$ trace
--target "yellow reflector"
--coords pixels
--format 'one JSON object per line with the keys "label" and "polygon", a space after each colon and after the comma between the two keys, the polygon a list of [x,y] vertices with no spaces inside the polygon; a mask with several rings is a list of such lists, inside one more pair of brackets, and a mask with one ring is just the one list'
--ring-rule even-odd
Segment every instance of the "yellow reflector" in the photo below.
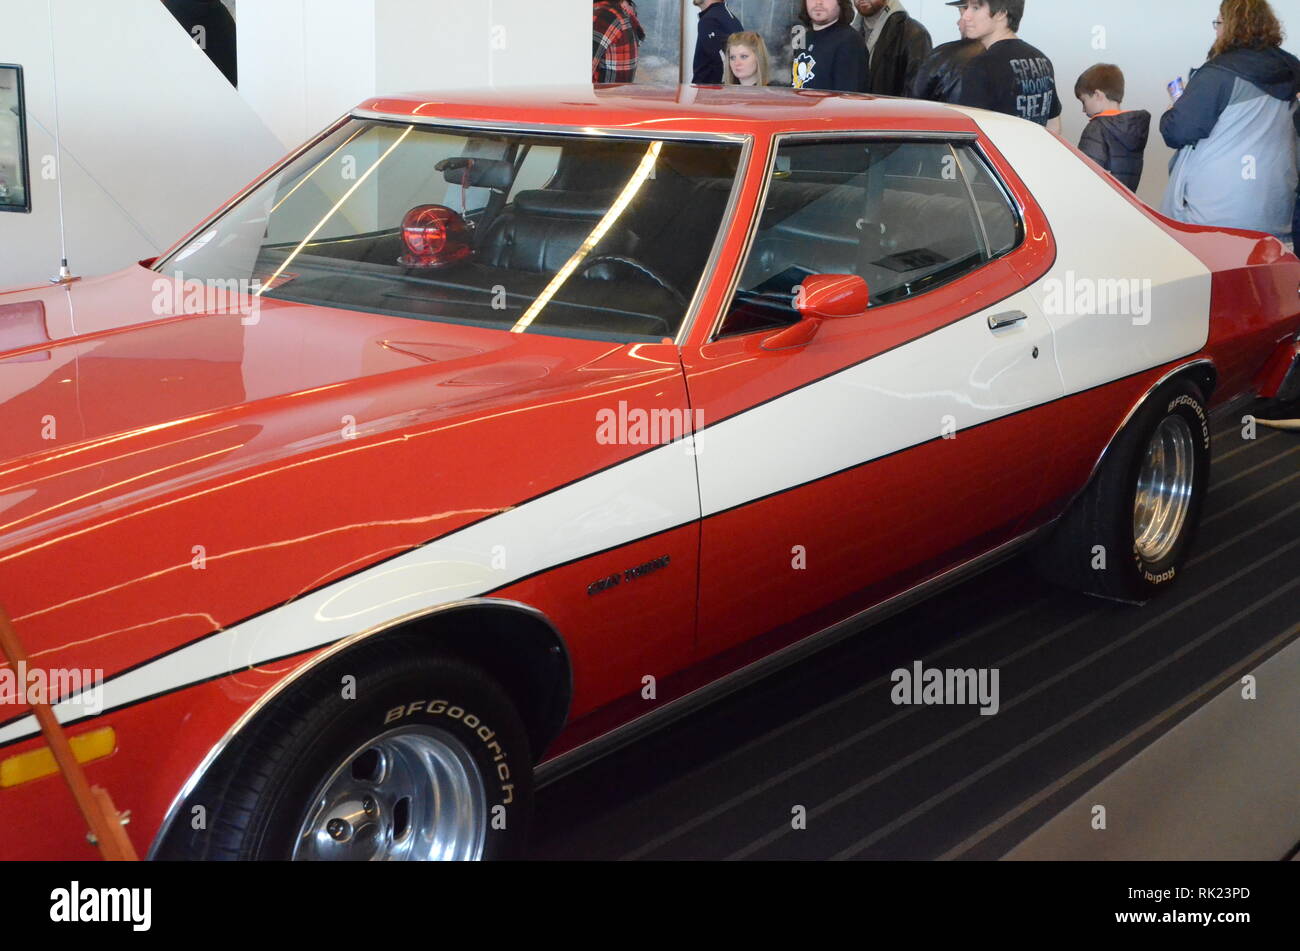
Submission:
{"label": "yellow reflector", "polygon": [[[57,773],[58,767],[52,751],[46,746],[0,760],[0,788],[9,788]],[[70,738],[69,743],[77,761],[84,764],[110,755],[116,749],[116,737],[114,728],[107,727]]]}

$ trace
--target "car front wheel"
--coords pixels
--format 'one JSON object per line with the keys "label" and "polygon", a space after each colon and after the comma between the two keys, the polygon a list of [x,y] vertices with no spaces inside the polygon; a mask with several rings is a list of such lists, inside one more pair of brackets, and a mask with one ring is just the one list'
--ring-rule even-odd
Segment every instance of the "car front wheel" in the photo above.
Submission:
{"label": "car front wheel", "polygon": [[[525,727],[503,689],[481,669],[457,657],[430,653],[428,645],[413,638],[399,637],[351,650],[311,671],[267,708],[216,762],[187,802],[159,851],[158,858],[383,861],[500,859],[521,855],[533,806],[531,756]],[[206,818],[196,829],[191,816]]]}

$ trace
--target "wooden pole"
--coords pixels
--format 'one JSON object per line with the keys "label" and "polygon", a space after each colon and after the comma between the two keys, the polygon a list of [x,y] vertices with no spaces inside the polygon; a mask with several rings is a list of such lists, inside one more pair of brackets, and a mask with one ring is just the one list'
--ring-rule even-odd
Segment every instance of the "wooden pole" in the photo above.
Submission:
{"label": "wooden pole", "polygon": [[[138,857],[107,791],[101,787],[90,787],[81,764],[77,761],[62,727],[45,697],[41,697],[39,702],[28,701],[43,735],[90,831],[92,839],[106,861],[137,861]],[[28,666],[29,661],[6,610],[0,604],[0,649],[16,671],[20,665]]]}

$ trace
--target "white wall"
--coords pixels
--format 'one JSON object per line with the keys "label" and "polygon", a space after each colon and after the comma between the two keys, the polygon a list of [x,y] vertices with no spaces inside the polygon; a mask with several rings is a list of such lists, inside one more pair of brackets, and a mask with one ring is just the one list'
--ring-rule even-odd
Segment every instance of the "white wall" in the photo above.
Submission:
{"label": "white wall", "polygon": [[375,87],[375,0],[261,0],[255,3],[248,0],[238,7],[238,47],[240,93],[286,149],[296,147],[339,116],[351,104],[372,94]]}
{"label": "white wall", "polygon": [[[62,166],[70,263],[78,275],[108,272],[164,250],[262,170],[282,151],[277,141],[157,0],[53,0],[57,39],[57,69],[63,142]],[[54,110],[49,15],[45,0],[0,0],[0,61],[24,66],[33,211],[29,214],[0,213],[0,288],[48,279],[59,271],[58,191],[52,176]]]}
{"label": "white wall", "polygon": [[298,2],[249,2],[239,5],[239,60],[241,92],[287,148],[298,144],[362,100],[378,94],[409,91],[590,83],[590,0],[302,0]]}

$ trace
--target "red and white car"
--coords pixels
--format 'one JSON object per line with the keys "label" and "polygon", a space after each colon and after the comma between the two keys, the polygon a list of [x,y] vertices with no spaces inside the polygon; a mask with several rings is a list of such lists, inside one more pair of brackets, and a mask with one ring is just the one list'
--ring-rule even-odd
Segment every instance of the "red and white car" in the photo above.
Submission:
{"label": "red and white car", "polygon": [[[269,172],[166,255],[106,277],[0,294],[0,601],[49,684],[83,670],[95,689],[54,698],[90,781],[109,789],[141,854],[196,858],[472,858],[519,854],[537,774],[560,772],[674,714],[1032,544],[1048,575],[1104,596],[1140,602],[1178,579],[1209,477],[1209,412],[1300,391],[1300,262],[1268,235],[1183,226],[1162,218],[1042,128],[1004,116],[906,101],[783,90],[614,88],[551,94],[408,96],[371,100]],[[94,856],[29,709],[12,694],[0,711],[0,858]]]}

